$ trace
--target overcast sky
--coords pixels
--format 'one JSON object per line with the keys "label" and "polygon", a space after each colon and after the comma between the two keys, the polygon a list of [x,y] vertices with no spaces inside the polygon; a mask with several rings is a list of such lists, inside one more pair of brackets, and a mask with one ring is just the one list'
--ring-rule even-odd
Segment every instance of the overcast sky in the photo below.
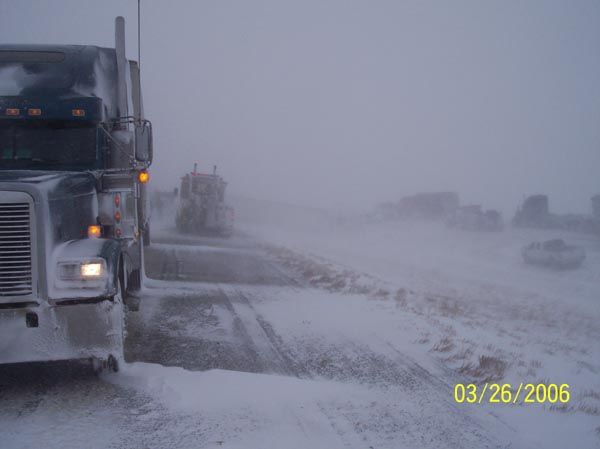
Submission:
{"label": "overcast sky", "polygon": [[[553,211],[589,212],[589,196],[600,191],[600,3],[596,1],[407,1],[249,0],[174,1],[142,0],[142,72],[146,114],[154,123],[156,156],[152,171],[154,184],[172,190],[181,174],[197,162],[206,171],[216,163],[235,193],[301,204],[369,209],[373,204],[418,191],[453,190],[459,192],[464,203],[476,202],[512,213],[525,194],[548,192]],[[114,46],[114,15],[126,17],[129,59],[136,59],[136,0],[100,1],[83,0],[61,1],[0,0],[0,41],[15,43],[70,43]]]}

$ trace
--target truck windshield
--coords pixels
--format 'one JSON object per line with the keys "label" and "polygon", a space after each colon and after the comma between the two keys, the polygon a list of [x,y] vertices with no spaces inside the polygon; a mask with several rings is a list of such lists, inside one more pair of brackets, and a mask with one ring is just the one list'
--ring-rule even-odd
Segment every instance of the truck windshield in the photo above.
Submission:
{"label": "truck windshield", "polygon": [[89,124],[62,122],[17,122],[5,120],[0,120],[0,169],[69,170],[86,170],[98,168],[96,127]]}

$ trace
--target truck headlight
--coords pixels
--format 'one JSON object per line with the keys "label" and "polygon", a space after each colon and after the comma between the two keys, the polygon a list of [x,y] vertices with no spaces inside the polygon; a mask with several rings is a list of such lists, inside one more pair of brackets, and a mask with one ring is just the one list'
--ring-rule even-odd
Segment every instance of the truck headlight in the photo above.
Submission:
{"label": "truck headlight", "polygon": [[84,278],[98,278],[102,276],[104,272],[102,263],[96,262],[89,262],[81,264],[80,269],[81,276]]}
{"label": "truck headlight", "polygon": [[106,262],[102,259],[95,259],[91,260],[76,261],[60,262],[58,264],[58,277],[62,280],[70,281],[75,280],[98,280],[106,277]]}

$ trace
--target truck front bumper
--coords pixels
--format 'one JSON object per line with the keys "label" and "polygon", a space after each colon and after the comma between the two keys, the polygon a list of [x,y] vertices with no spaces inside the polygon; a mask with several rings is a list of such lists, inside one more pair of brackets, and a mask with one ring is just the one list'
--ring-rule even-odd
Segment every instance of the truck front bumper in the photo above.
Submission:
{"label": "truck front bumper", "polygon": [[0,310],[0,363],[5,364],[11,363],[53,361],[90,358],[94,357],[105,359],[111,354],[118,357],[122,354],[123,342],[123,308],[120,301],[105,300],[95,303],[82,303],[66,305],[51,305],[45,304],[35,307]]}

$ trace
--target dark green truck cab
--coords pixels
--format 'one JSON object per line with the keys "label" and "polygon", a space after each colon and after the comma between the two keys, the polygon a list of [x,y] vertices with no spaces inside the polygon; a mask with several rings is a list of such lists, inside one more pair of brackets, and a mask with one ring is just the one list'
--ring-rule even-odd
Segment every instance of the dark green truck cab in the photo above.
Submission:
{"label": "dark green truck cab", "polygon": [[115,49],[90,46],[0,45],[0,334],[0,363],[11,363],[74,359],[89,359],[112,364],[122,356],[124,310],[136,308],[143,271],[143,238],[149,239],[146,189],[147,171],[152,159],[152,129],[143,114],[138,64],[125,58],[124,20],[117,17]]}

